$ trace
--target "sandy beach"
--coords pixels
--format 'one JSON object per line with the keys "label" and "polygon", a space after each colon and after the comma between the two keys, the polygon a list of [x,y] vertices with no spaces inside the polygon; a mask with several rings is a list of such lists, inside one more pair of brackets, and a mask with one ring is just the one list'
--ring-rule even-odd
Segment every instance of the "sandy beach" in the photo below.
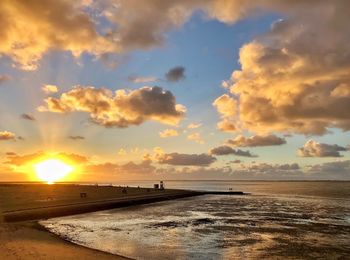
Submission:
{"label": "sandy beach", "polygon": [[125,259],[127,258],[90,249],[68,242],[45,230],[41,226],[35,222],[15,223],[8,224],[2,222],[0,225],[0,259],[92,259]]}
{"label": "sandy beach", "polygon": [[[19,184],[0,184],[0,209],[2,213],[0,223],[0,258],[3,259],[127,259],[121,256],[114,255],[83,247],[64,240],[46,230],[35,221],[27,221],[11,223],[5,222],[3,218],[3,212],[36,207],[37,208],[50,206],[70,204],[74,203],[91,202],[103,199],[126,198],[135,196],[148,195],[153,195],[159,192],[152,189],[134,188],[128,188],[126,194],[122,192],[122,187],[66,185]],[[79,198],[82,192],[87,194],[87,198]],[[170,190],[166,192],[170,194],[174,191]]]}

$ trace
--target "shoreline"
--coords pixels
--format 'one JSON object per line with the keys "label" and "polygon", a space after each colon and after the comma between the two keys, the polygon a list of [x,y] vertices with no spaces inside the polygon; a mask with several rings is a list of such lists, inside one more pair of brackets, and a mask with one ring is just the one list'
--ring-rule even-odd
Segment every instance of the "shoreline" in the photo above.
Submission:
{"label": "shoreline", "polygon": [[[7,212],[18,213],[22,210],[28,214],[32,209],[36,209],[48,217],[53,217],[48,212],[56,206],[69,205],[74,208],[74,205],[92,205],[97,202],[105,201],[109,204],[114,201],[119,200],[124,202],[136,197],[174,194],[175,190],[169,190],[162,192],[153,189],[139,188],[127,188],[127,194],[122,193],[123,187],[95,186],[71,185],[62,185],[56,184],[52,185],[34,184],[4,184],[0,186],[0,209],[1,213],[0,220],[0,259],[31,259],[35,260],[44,259],[70,259],[74,260],[81,259],[91,260],[130,259],[123,256],[106,252],[76,244],[66,239],[51,232],[37,222],[36,219],[44,219],[46,218],[42,215],[38,218],[39,214],[32,220],[27,219],[16,222],[6,222],[4,214]],[[81,212],[64,211],[67,215],[82,213]],[[80,193],[86,193],[89,198],[83,199],[80,197]],[[62,216],[60,211],[57,216]]]}
{"label": "shoreline", "polygon": [[125,256],[105,251],[93,248],[79,244],[73,242],[53,232],[52,232],[44,226],[39,223],[39,220],[29,222],[29,223],[33,224],[32,229],[45,232],[56,238],[56,239],[60,241],[59,243],[67,244],[72,246],[75,247],[86,249],[86,250],[95,252],[95,253],[99,254],[101,253],[107,257],[111,257],[111,259],[130,260],[135,260],[135,259]]}
{"label": "shoreline", "polygon": [[[61,185],[57,184],[53,185],[27,184],[0,184],[0,209],[2,214],[0,220],[0,247],[1,257],[5,259],[70,259],[74,260],[79,259],[95,260],[124,259],[131,259],[124,256],[98,250],[74,243],[50,231],[40,224],[37,220],[64,216],[138,205],[208,194],[208,192],[169,189],[163,190],[144,188],[105,186]],[[82,193],[87,194],[87,198],[81,198]],[[123,190],[127,189],[126,195]]]}
{"label": "shoreline", "polygon": [[0,248],[1,256],[5,259],[31,259],[35,260],[42,259],[80,259],[95,260],[93,259],[106,260],[116,259],[124,260],[131,259],[121,255],[113,254],[74,243],[66,239],[51,232],[41,225],[36,221],[24,221],[26,222],[8,223],[0,223]]}
{"label": "shoreline", "polygon": [[54,233],[49,230],[44,226],[39,223],[39,220],[36,220],[31,222],[32,226],[33,225],[31,228],[36,230],[41,231],[48,233],[59,240],[60,241],[65,244],[73,245],[74,246],[98,253],[101,253],[107,256],[107,257],[111,256],[113,259],[117,259],[134,260],[131,258],[129,258],[125,256],[108,252],[89,247],[75,243],[61,236]]}

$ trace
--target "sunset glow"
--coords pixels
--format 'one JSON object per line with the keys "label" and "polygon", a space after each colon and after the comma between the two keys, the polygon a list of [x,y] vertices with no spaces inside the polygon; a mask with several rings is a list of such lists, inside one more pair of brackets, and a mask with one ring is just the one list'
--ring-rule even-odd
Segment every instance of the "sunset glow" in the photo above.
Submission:
{"label": "sunset glow", "polygon": [[73,167],[60,160],[56,159],[50,159],[43,161],[36,164],[34,166],[36,174],[39,179],[48,183],[49,184],[51,184],[63,178],[73,170]]}

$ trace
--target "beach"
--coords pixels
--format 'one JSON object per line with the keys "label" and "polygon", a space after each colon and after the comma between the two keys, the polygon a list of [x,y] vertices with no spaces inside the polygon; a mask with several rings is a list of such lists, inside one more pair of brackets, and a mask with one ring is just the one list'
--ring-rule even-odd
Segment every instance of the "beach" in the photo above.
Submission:
{"label": "beach", "polygon": [[[52,232],[77,244],[107,252],[125,256],[135,259],[332,259],[347,259],[350,254],[349,240],[350,236],[350,215],[349,200],[350,182],[329,182],[255,181],[167,181],[167,187],[200,190],[209,190],[226,191],[230,188],[250,192],[248,196],[236,196],[211,194],[135,206],[48,219],[39,222]],[[138,182],[144,187],[147,183]]]}
{"label": "beach", "polygon": [[[22,184],[0,184],[0,211],[2,212],[0,223],[0,258],[3,259],[103,259],[127,259],[123,257],[91,249],[71,243],[54,234],[49,232],[34,220],[10,223],[4,221],[3,216],[4,212],[15,211],[25,209],[52,207],[59,205],[69,205],[90,203],[97,201],[115,199],[126,199],[137,196],[148,196],[159,195],[159,190],[140,188],[127,188],[127,193],[123,193],[123,187],[102,186],[88,185],[70,185]],[[163,194],[172,194],[177,191],[171,190],[166,190]],[[87,198],[80,198],[80,193],[86,193]]]}
{"label": "beach", "polygon": [[[36,184],[8,185],[0,185],[0,202],[2,214],[22,209],[34,210],[65,205],[86,205],[108,201],[118,201],[123,200],[141,202],[127,207],[98,211],[90,209],[88,213],[73,215],[65,214],[59,217],[6,223],[2,217],[0,224],[0,259],[175,259],[259,259],[263,258],[276,259],[312,259],[347,258],[350,253],[348,244],[350,232],[349,182],[282,182],[188,181],[169,181],[165,191],[137,187],[137,183],[122,183],[123,186],[136,186],[136,188],[128,188],[127,194],[122,192],[123,187],[74,185],[40,185]],[[187,196],[171,201],[182,186],[188,190],[226,191],[233,188],[250,192],[250,196],[240,195],[234,196],[217,193],[200,192],[200,196]],[[137,182],[142,186],[151,187],[151,182]],[[82,192],[87,194],[87,198],[79,198]],[[153,198],[142,205],[146,197]],[[153,199],[158,196],[165,197],[161,200]]]}
{"label": "beach", "polygon": [[17,223],[12,223],[10,224],[1,222],[0,225],[0,259],[92,259],[127,259],[120,256],[114,255],[91,249],[68,242],[47,231],[35,222]]}

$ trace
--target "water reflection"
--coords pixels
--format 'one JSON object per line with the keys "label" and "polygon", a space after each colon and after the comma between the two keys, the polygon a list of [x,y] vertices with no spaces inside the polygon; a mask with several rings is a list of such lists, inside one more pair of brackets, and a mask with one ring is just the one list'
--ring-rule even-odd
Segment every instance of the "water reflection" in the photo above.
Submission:
{"label": "water reflection", "polygon": [[265,257],[276,258],[325,258],[347,257],[350,252],[350,225],[349,220],[350,212],[348,199],[316,198],[312,197],[304,198],[297,197],[265,196],[260,195],[235,197],[229,196],[206,196],[158,203],[151,205],[107,211],[47,220],[42,223],[54,232],[76,243],[102,250],[139,259],[223,259],[246,258],[256,259]]}

